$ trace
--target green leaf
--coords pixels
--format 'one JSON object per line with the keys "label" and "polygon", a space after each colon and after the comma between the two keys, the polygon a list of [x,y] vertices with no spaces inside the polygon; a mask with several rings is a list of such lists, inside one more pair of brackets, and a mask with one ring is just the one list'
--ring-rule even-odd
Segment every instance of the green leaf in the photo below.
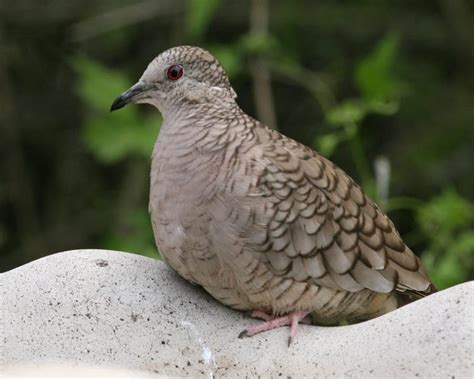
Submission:
{"label": "green leaf", "polygon": [[186,21],[187,31],[189,36],[195,39],[199,39],[202,37],[210,23],[212,17],[217,9],[221,5],[221,0],[187,0],[186,5]]}
{"label": "green leaf", "polygon": [[435,284],[440,288],[447,288],[458,283],[466,278],[468,271],[466,267],[462,263],[456,256],[447,254],[437,261],[435,266],[429,271],[432,279]]}
{"label": "green leaf", "polygon": [[362,100],[356,99],[349,99],[351,100],[346,100],[330,109],[326,116],[327,120],[330,124],[335,125],[357,124],[365,117],[368,112],[367,105]]}
{"label": "green leaf", "polygon": [[280,51],[280,47],[277,39],[267,32],[260,33],[254,32],[249,32],[241,37],[239,44],[243,51],[247,54],[261,54],[265,55],[276,54]]}
{"label": "green leaf", "polygon": [[243,57],[241,49],[237,47],[233,46],[217,45],[213,45],[210,50],[217,58],[225,70],[228,76],[232,78],[239,74],[242,68],[242,63]]}
{"label": "green leaf", "polygon": [[469,275],[474,269],[474,232],[472,228],[474,219],[474,204],[463,198],[453,190],[447,190],[418,209],[417,220],[421,229],[428,238],[429,244],[428,250],[423,254],[424,260],[427,264],[426,268],[439,288],[445,288],[468,279]]}
{"label": "green leaf", "polygon": [[109,112],[110,105],[115,97],[129,87],[131,82],[122,74],[107,68],[85,57],[80,57],[72,59],[72,64],[79,76],[76,88],[77,92],[84,104],[84,117],[82,135],[86,148],[92,152],[102,163],[114,163],[131,155],[149,157],[151,153],[158,132],[161,125],[161,118],[156,111],[154,116],[146,118],[140,115],[136,107],[131,106],[114,113]]}
{"label": "green leaf", "polygon": [[158,116],[145,120],[134,120],[130,123],[122,119],[114,120],[111,114],[108,119],[105,117],[92,117],[85,122],[83,133],[83,138],[86,146],[98,159],[104,163],[113,163],[131,155],[147,157],[151,155],[152,149],[157,136],[161,121]]}
{"label": "green leaf", "polygon": [[474,232],[470,231],[466,231],[448,243],[448,246],[439,259],[430,261],[429,272],[433,280],[439,288],[446,288],[469,279],[469,273],[474,269]]}
{"label": "green leaf", "polygon": [[79,81],[77,82],[76,91],[88,107],[104,112],[109,110],[112,102],[116,97],[131,86],[134,83],[121,73],[108,68],[86,57],[78,56],[71,60],[71,64],[79,76]]}
{"label": "green leaf", "polygon": [[317,139],[316,146],[316,150],[326,157],[330,157],[332,155],[339,144],[344,138],[339,134],[334,133],[330,133],[322,136]]}
{"label": "green leaf", "polygon": [[458,195],[454,190],[445,190],[442,194],[434,198],[419,210],[418,215],[418,222],[427,235],[437,234],[439,231],[448,232],[452,232],[457,229],[470,224],[474,219],[474,205],[467,200]]}
{"label": "green leaf", "polygon": [[146,209],[134,209],[127,212],[126,223],[126,231],[120,232],[122,233],[112,232],[104,238],[102,244],[103,248],[114,250],[125,251],[159,259],[160,256],[155,244],[150,223],[150,215]]}
{"label": "green leaf", "polygon": [[357,87],[365,98],[382,100],[395,99],[399,98],[404,91],[406,86],[395,74],[394,70],[399,48],[399,35],[395,33],[389,33],[381,40],[370,54],[357,65],[355,72],[355,82]]}
{"label": "green leaf", "polygon": [[467,231],[458,236],[458,237],[454,242],[451,249],[456,252],[456,254],[466,260],[470,268],[474,267],[474,231]]}
{"label": "green leaf", "polygon": [[374,100],[366,101],[363,99],[349,99],[340,103],[333,107],[327,112],[326,117],[327,120],[330,124],[340,126],[340,125],[359,124],[368,114],[373,113],[389,116],[395,114],[399,108],[399,103],[396,101],[386,101]]}
{"label": "green leaf", "polygon": [[397,101],[384,101],[376,100],[374,99],[367,102],[367,106],[368,110],[372,113],[388,116],[391,116],[398,112],[398,111],[400,107],[400,103]]}

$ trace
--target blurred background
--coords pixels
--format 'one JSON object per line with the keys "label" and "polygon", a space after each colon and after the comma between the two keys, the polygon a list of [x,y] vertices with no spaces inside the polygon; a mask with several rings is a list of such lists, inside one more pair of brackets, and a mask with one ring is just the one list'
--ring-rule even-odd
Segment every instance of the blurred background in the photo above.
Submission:
{"label": "blurred background", "polygon": [[346,170],[388,212],[408,245],[422,258],[435,284],[442,289],[474,277],[474,2],[469,0],[407,1],[345,0],[292,1],[238,0],[136,0],[116,1],[4,0],[0,5],[0,273],[52,253],[70,249],[99,248],[122,250],[158,258],[147,211],[150,153],[161,124],[160,114],[149,106],[131,106],[113,114],[109,113],[110,102],[139,78],[148,63],[164,49],[181,44],[195,44],[211,50],[224,65],[239,96],[238,101],[244,110],[284,133],[316,149]]}

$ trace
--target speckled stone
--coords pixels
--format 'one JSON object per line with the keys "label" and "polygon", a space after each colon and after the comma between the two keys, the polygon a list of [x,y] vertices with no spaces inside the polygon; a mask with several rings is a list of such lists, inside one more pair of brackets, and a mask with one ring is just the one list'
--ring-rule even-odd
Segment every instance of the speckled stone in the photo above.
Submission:
{"label": "speckled stone", "polygon": [[200,289],[183,281],[160,261],[132,254],[99,250],[78,250],[55,254],[0,275],[1,307],[0,342],[3,376],[29,370],[37,375],[54,372],[71,376],[86,368],[87,373],[94,377],[94,370],[113,370],[114,376],[133,376],[137,373],[170,376],[215,377],[253,377],[258,375],[277,377],[328,377],[337,376],[360,377],[471,377],[474,372],[474,282],[462,284],[411,304],[377,319],[355,325],[340,327],[301,326],[295,344],[287,348],[288,329],[283,328],[245,339],[236,338],[248,323],[256,322],[246,315],[222,306]]}

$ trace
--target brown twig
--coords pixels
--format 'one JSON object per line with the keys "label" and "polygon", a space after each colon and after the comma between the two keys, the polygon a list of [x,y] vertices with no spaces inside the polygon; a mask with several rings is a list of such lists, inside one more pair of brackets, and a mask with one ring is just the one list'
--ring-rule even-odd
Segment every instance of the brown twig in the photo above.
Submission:
{"label": "brown twig", "polygon": [[[263,123],[274,129],[278,129],[277,126],[273,96],[271,85],[271,75],[268,64],[265,58],[259,54],[251,59],[250,69],[253,81],[253,85],[254,99],[256,108],[257,116]],[[251,33],[263,35],[268,32],[268,0],[252,0],[250,11],[250,27]]]}

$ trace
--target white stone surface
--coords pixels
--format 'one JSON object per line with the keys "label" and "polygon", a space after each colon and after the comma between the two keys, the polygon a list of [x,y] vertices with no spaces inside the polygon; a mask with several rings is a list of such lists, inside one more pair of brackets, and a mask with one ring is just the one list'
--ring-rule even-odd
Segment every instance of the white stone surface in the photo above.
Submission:
{"label": "white stone surface", "polygon": [[295,344],[287,348],[288,329],[282,328],[246,339],[237,339],[238,334],[249,323],[257,322],[243,314],[220,305],[200,289],[192,286],[182,280],[161,262],[137,255],[99,250],[78,250],[52,255],[0,275],[1,307],[0,341],[2,370],[0,377],[20,375],[77,376],[176,376],[209,377],[313,377],[472,377],[474,373],[474,282],[462,284],[411,304],[377,319],[355,325],[340,327],[301,326]]}

